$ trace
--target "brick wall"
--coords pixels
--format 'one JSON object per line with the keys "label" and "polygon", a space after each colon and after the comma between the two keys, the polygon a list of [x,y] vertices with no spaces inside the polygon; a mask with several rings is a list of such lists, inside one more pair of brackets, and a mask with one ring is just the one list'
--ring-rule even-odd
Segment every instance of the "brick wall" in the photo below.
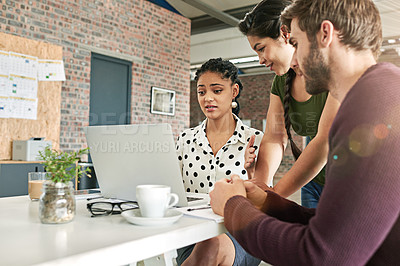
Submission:
{"label": "brick wall", "polygon": [[[190,20],[144,0],[111,0],[105,1],[83,0],[78,1],[64,0],[0,0],[0,31],[35,40],[47,42],[62,46],[66,76],[62,89],[60,149],[65,150],[75,150],[87,145],[81,128],[89,124],[90,69],[91,52],[94,52],[131,61],[132,65],[131,123],[153,123],[166,122],[171,123],[176,134],[189,125],[190,39]],[[176,90],[176,110],[174,117],[150,114],[150,96],[151,86]]]}

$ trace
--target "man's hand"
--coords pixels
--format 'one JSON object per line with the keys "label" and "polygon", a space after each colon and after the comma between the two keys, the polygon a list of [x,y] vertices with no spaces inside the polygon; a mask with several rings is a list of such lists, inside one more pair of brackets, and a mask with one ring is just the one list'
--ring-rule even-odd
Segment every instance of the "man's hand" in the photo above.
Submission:
{"label": "man's hand", "polygon": [[236,175],[231,175],[231,179],[227,178],[220,180],[216,182],[214,188],[210,193],[210,204],[214,212],[222,216],[224,215],[224,208],[227,201],[232,197],[236,195],[241,195],[246,197],[246,190],[244,185],[244,181]]}
{"label": "man's hand", "polygon": [[[247,181],[245,181],[244,184],[246,189],[247,197],[256,208],[261,209],[266,199],[267,195],[267,193],[253,182]],[[264,186],[266,185],[263,182]]]}
{"label": "man's hand", "polygon": [[244,156],[244,167],[246,170],[248,174],[248,178],[250,179],[254,177],[253,176],[255,171],[255,161],[256,157],[255,150],[257,150],[253,147],[255,140],[255,135],[251,135],[250,139],[246,148]]}

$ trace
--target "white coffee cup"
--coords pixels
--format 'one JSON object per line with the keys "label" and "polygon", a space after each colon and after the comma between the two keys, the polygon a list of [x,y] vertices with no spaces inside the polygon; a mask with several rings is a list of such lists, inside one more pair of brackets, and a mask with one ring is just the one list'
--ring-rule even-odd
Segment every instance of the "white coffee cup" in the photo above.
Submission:
{"label": "white coffee cup", "polygon": [[136,197],[142,217],[157,218],[164,217],[167,209],[177,204],[179,198],[177,194],[171,192],[171,187],[164,185],[140,185],[136,187]]}

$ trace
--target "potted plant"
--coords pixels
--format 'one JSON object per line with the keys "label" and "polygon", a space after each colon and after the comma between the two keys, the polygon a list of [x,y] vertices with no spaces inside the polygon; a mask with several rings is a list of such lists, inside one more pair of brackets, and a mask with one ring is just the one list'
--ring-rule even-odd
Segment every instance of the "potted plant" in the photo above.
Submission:
{"label": "potted plant", "polygon": [[39,158],[44,161],[45,170],[49,173],[49,179],[43,182],[43,192],[40,198],[39,205],[39,216],[42,223],[65,223],[71,221],[75,216],[75,201],[74,190],[72,180],[79,177],[84,173],[88,173],[91,169],[87,168],[83,169],[78,163],[80,158],[83,154],[87,154],[89,148],[82,149],[72,152],[62,152],[46,147],[44,151],[39,152]]}

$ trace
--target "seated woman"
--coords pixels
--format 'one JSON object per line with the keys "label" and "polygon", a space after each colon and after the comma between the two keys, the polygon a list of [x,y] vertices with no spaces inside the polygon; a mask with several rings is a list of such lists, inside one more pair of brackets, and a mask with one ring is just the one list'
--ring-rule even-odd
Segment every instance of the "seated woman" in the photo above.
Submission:
{"label": "seated woman", "polygon": [[[240,109],[238,99],[243,86],[238,78],[238,70],[231,62],[218,58],[211,59],[202,65],[196,74],[198,102],[206,118],[199,126],[183,131],[177,139],[177,151],[185,187],[187,192],[208,193],[212,190],[216,181],[236,174],[245,180],[252,177],[252,173],[248,173],[244,168],[244,153],[251,136],[256,135],[253,147],[257,150],[263,136],[262,132],[244,125],[237,116]],[[258,265],[261,261],[246,253],[243,249],[229,234],[224,234],[205,241],[201,245],[197,244],[179,249],[177,261],[179,265]],[[194,255],[203,253],[195,251],[203,246],[211,249],[207,255],[199,258]],[[222,249],[231,252],[230,256],[223,255]],[[193,250],[194,256],[190,256]]]}

